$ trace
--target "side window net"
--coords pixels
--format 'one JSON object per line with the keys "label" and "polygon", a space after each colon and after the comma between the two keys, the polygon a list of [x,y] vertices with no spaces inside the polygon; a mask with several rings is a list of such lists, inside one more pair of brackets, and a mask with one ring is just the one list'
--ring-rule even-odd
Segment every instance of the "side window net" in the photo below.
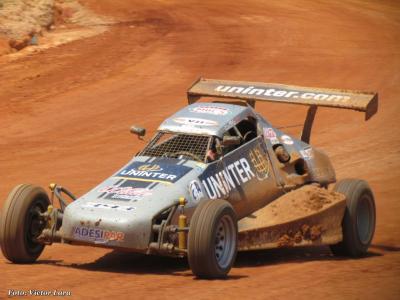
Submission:
{"label": "side window net", "polygon": [[157,157],[173,157],[177,158],[181,156],[192,158],[199,161],[204,161],[211,140],[211,136],[193,135],[172,133],[162,132],[158,132],[156,135],[149,143],[138,155],[144,156]]}

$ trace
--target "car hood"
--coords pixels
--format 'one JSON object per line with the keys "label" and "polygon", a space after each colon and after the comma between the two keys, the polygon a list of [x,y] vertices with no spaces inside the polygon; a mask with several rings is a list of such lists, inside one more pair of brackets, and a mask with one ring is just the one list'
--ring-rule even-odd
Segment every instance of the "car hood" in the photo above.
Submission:
{"label": "car hood", "polygon": [[[138,249],[145,249],[148,245],[150,238],[152,221],[154,217],[175,203],[181,197],[185,197],[188,202],[187,207],[190,208],[195,206],[205,193],[198,179],[199,175],[204,171],[206,164],[184,159],[139,157],[134,158],[114,174],[66,207],[64,214],[62,229],[65,239],[104,243],[110,246],[119,246]],[[110,231],[125,236],[122,241],[106,239],[97,239],[94,232],[90,238],[90,233],[93,228]],[[86,235],[80,234],[83,229]]]}

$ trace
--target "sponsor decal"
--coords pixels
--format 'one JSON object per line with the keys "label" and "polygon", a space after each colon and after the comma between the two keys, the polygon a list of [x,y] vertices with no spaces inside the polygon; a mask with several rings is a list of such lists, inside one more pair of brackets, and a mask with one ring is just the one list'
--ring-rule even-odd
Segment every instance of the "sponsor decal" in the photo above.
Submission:
{"label": "sponsor decal", "polygon": [[95,228],[80,226],[78,226],[73,228],[73,237],[77,239],[82,240],[97,242],[104,243],[111,241],[116,241],[120,242],[124,241],[125,237],[125,235],[123,232],[107,230],[99,228]]}
{"label": "sponsor decal", "polygon": [[268,98],[277,99],[298,99],[315,100],[323,102],[346,103],[352,98],[350,96],[331,93],[317,92],[310,92],[286,89],[264,88],[252,86],[237,86],[219,85],[213,90],[218,92],[247,95],[255,95]]}
{"label": "sponsor decal", "polygon": [[198,202],[204,196],[199,182],[195,180],[194,180],[190,182],[189,187],[189,191],[192,198],[195,202]]}
{"label": "sponsor decal", "polygon": [[131,206],[117,205],[100,203],[92,202],[87,202],[80,206],[84,208],[95,208],[110,209],[122,211],[132,211],[136,209],[136,207]]}
{"label": "sponsor decal", "polygon": [[147,164],[143,162],[133,162],[121,171],[116,175],[114,177],[126,179],[130,180],[143,181],[158,182],[167,183],[167,184],[176,182],[178,180],[192,169],[189,167],[173,164],[175,163],[168,163],[160,161],[153,164]]}
{"label": "sponsor decal", "polygon": [[208,114],[214,115],[221,116],[227,115],[229,111],[228,109],[222,107],[212,106],[196,106],[198,107],[190,108],[189,111],[197,113]]}
{"label": "sponsor decal", "polygon": [[179,124],[191,126],[217,126],[218,124],[218,122],[211,120],[204,119],[198,118],[180,117],[176,118],[174,118],[173,121]]}
{"label": "sponsor decal", "polygon": [[313,156],[313,152],[312,148],[305,148],[307,149],[300,150],[300,153],[305,160],[308,160],[312,158]]}
{"label": "sponsor decal", "polygon": [[255,149],[250,150],[249,156],[252,163],[256,171],[256,176],[258,180],[263,180],[269,177],[269,163],[265,155],[261,152],[259,147],[253,148]]}
{"label": "sponsor decal", "polygon": [[143,165],[139,167],[138,168],[139,171],[150,171],[159,172],[163,170],[159,165],[155,164],[151,165],[152,164],[147,164]]}
{"label": "sponsor decal", "polygon": [[264,131],[264,136],[269,139],[274,138],[276,138],[277,137],[275,131],[271,128],[265,128]]}
{"label": "sponsor decal", "polygon": [[107,186],[98,190],[98,192],[103,193],[107,193],[107,197],[108,199],[129,200],[140,200],[142,197],[147,196],[152,194],[152,193],[149,189],[143,188],[137,188],[129,186],[120,187],[114,186]]}
{"label": "sponsor decal", "polygon": [[279,143],[279,141],[275,132],[272,128],[264,128],[264,137],[268,139],[273,145]]}
{"label": "sponsor decal", "polygon": [[291,145],[294,143],[291,137],[287,135],[283,135],[282,134],[281,139],[284,144]]}
{"label": "sponsor decal", "polygon": [[242,158],[228,165],[220,171],[203,179],[202,182],[204,186],[208,196],[211,199],[215,199],[228,196],[230,192],[253,178],[256,177],[255,173],[253,172],[249,163],[246,158]]}

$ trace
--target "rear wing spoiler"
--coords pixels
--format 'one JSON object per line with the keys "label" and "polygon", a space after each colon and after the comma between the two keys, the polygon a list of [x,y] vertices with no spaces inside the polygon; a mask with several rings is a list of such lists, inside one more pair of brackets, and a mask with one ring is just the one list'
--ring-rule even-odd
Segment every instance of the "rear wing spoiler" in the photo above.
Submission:
{"label": "rear wing spoiler", "polygon": [[318,106],[355,110],[365,112],[365,120],[369,119],[377,112],[378,106],[378,94],[371,92],[350,91],[346,90],[330,89],[303,87],[272,83],[267,83],[236,81],[219,80],[199,78],[187,91],[187,95],[189,104],[194,103],[202,97],[210,97],[227,98],[241,100],[245,100],[250,106],[255,107],[255,101],[282,103],[305,105],[310,106],[304,125],[302,136],[302,141],[309,142],[311,129],[315,114]]}

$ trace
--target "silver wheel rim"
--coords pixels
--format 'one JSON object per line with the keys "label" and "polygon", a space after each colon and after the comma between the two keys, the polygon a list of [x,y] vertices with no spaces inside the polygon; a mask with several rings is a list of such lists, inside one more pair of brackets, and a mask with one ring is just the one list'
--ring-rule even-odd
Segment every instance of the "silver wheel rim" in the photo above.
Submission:
{"label": "silver wheel rim", "polygon": [[369,200],[370,200],[368,196],[364,196],[359,202],[357,209],[357,228],[358,234],[360,241],[364,244],[368,244],[371,238],[372,227],[373,225],[373,219],[372,221],[373,215],[371,204]]}
{"label": "silver wheel rim", "polygon": [[232,219],[229,215],[224,215],[220,220],[217,226],[215,238],[215,256],[218,264],[220,268],[225,268],[229,266],[233,258],[235,251],[236,244],[235,227],[234,223]]}

